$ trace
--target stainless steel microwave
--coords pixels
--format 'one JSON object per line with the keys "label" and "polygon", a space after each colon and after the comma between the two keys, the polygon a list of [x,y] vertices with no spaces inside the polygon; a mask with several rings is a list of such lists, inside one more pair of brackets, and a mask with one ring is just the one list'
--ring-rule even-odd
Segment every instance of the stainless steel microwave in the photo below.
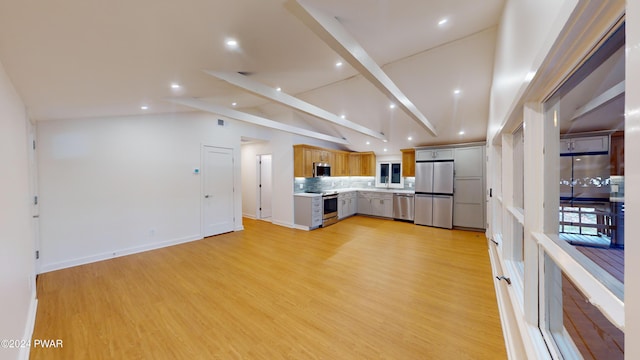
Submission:
{"label": "stainless steel microwave", "polygon": [[331,176],[331,168],[330,164],[326,163],[313,163],[313,176],[316,177]]}

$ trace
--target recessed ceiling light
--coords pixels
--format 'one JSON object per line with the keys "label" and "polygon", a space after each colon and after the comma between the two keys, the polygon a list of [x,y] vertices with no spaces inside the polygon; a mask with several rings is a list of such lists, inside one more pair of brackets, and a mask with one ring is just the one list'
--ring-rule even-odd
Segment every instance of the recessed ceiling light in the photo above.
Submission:
{"label": "recessed ceiling light", "polygon": [[460,135],[464,135],[465,133],[464,129],[463,131],[462,129],[461,132],[460,130],[458,134]]}
{"label": "recessed ceiling light", "polygon": [[282,89],[279,87],[278,88],[277,86],[276,91],[281,92]]}
{"label": "recessed ceiling light", "polygon": [[237,104],[237,102],[233,102],[232,105],[232,106],[236,106]]}
{"label": "recessed ceiling light", "polygon": [[148,110],[149,107],[147,105],[143,105],[139,108],[142,110]]}
{"label": "recessed ceiling light", "polygon": [[340,117],[343,119],[346,119],[346,115],[342,114]]}
{"label": "recessed ceiling light", "polygon": [[452,92],[456,95],[457,95],[461,93],[461,90],[460,89],[456,89]]}
{"label": "recessed ceiling light", "polygon": [[407,139],[409,141],[411,141],[413,139],[410,135]]}
{"label": "recessed ceiling light", "polygon": [[392,104],[389,105],[390,110],[391,109],[393,109],[397,106],[396,105],[392,103]]}
{"label": "recessed ceiling light", "polygon": [[383,151],[386,152],[389,150],[386,148],[384,148]]}
{"label": "recessed ceiling light", "polygon": [[370,141],[366,141],[366,145],[370,145]]}
{"label": "recessed ceiling light", "polygon": [[536,73],[535,71],[530,71],[530,73],[529,71],[525,77],[525,81],[527,82],[530,82],[535,77]]}
{"label": "recessed ceiling light", "polygon": [[383,142],[386,143],[389,141],[386,139],[384,139]]}
{"label": "recessed ceiling light", "polygon": [[180,85],[176,83],[172,83],[171,86],[172,89],[180,89],[181,87]]}
{"label": "recessed ceiling light", "polygon": [[340,67],[344,64],[340,61],[339,61],[338,62],[337,61],[335,65],[336,67]]}
{"label": "recessed ceiling light", "polygon": [[225,43],[229,48],[236,48],[238,47],[238,43],[237,40],[233,39],[227,39]]}
{"label": "recessed ceiling light", "polygon": [[440,26],[441,26],[447,23],[448,21],[448,19],[446,18],[444,18],[442,19],[438,22],[439,27]]}

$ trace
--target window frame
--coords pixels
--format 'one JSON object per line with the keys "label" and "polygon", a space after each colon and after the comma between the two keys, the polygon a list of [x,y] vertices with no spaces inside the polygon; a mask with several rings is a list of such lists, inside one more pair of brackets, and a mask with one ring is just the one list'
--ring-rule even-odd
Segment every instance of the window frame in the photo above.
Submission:
{"label": "window frame", "polygon": [[[396,161],[392,160],[390,161],[377,161],[376,166],[375,187],[384,188],[404,189],[404,178],[402,175],[402,162],[399,160]],[[381,182],[382,168],[385,165],[387,165],[389,174],[386,182]],[[399,182],[393,182],[394,166],[397,166],[399,177]]]}

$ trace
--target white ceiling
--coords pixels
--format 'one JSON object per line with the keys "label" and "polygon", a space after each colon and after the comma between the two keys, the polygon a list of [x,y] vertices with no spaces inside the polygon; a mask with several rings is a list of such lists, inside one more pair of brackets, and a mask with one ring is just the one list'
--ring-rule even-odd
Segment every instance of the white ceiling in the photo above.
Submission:
{"label": "white ceiling", "polygon": [[[26,104],[31,117],[38,121],[61,119],[188,111],[192,109],[166,101],[167,97],[180,96],[200,98],[227,107],[237,101],[235,109],[347,140],[351,150],[395,153],[405,147],[485,140],[497,26],[505,0],[307,0],[309,4],[335,17],[437,129],[439,135],[435,138],[399,109],[389,109],[389,99],[346,63],[339,69],[334,64],[341,58],[296,15],[295,0],[198,0],[178,1],[156,0],[60,0],[56,1],[4,0],[0,4],[0,61]],[[390,139],[388,143],[290,109],[206,74],[202,70],[246,72],[251,79],[273,87],[282,87],[283,91],[335,114],[345,114],[349,120],[384,134]],[[224,45],[227,38],[236,38],[241,47],[231,51]],[[183,85],[179,91],[170,90],[171,82]],[[442,18],[449,19],[444,26],[437,25]],[[142,104],[149,105],[149,110],[140,110]],[[461,89],[460,95],[453,95],[454,89]]]}
{"label": "white ceiling", "polygon": [[624,131],[624,115],[625,101],[624,92],[601,104],[589,112],[583,113],[579,111],[593,99],[597,98],[610,89],[625,81],[625,54],[624,47],[621,47],[607,58],[597,62],[586,77],[563,97],[560,102],[560,132],[564,134],[588,132],[593,131]]}

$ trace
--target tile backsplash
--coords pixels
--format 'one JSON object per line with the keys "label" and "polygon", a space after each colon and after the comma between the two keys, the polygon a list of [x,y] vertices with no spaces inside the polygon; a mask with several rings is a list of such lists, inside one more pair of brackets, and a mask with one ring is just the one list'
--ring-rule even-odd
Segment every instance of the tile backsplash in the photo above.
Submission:
{"label": "tile backsplash", "polygon": [[[375,177],[370,177],[355,176],[351,177],[324,177],[302,178],[294,178],[294,193],[315,192],[352,188],[362,189],[375,188]],[[404,177],[404,190],[413,190],[415,185],[415,177]]]}

